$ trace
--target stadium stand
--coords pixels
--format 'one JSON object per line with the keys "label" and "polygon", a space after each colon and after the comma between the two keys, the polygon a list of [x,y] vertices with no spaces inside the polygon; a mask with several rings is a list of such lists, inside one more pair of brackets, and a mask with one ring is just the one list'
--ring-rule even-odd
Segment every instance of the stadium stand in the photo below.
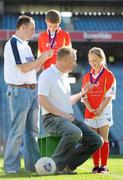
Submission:
{"label": "stadium stand", "polygon": [[[3,15],[1,29],[10,29],[10,30],[14,29],[15,31],[16,26],[16,22],[20,14],[13,13],[9,14],[11,13],[6,13],[8,14]],[[40,16],[41,17],[34,15],[33,18],[35,19],[36,23],[36,29],[43,29],[41,30],[46,29],[46,25],[44,19]]]}
{"label": "stadium stand", "polygon": [[110,134],[114,141],[115,142],[118,144],[119,149],[119,153],[122,154],[123,154],[123,124],[122,120],[123,104],[123,100],[122,98],[123,94],[122,96],[123,91],[122,76],[122,70],[123,72],[122,66],[123,68],[123,63],[122,61],[117,63],[114,66],[110,66],[110,68],[115,75],[117,82],[117,88],[116,99],[113,103],[113,114],[114,124],[111,128],[110,130]]}
{"label": "stadium stand", "polygon": [[75,30],[80,31],[123,31],[123,18],[120,16],[79,16],[81,17],[73,18],[73,22],[75,29]]}
{"label": "stadium stand", "polygon": [[[123,31],[123,20],[122,16],[77,16],[72,18],[71,23],[73,24],[74,30],[79,31]],[[7,14],[3,15],[2,21],[0,25],[0,29],[8,29],[10,30],[15,29],[16,22],[18,17],[21,14],[13,13],[5,13]],[[35,19],[36,23],[36,30],[45,30],[46,28],[46,24],[44,19],[44,15],[30,15]],[[63,29],[65,28],[65,24],[62,20],[62,24],[61,25]],[[71,30],[71,29],[72,28],[68,29]]]}
{"label": "stadium stand", "polygon": [[7,100],[6,95],[6,85],[3,79],[3,59],[0,59],[0,73],[1,71],[0,80],[0,104],[1,102],[0,111],[0,152],[3,151],[4,151],[4,146],[5,146],[8,135],[9,129],[11,123],[9,118],[7,117],[11,117],[10,116],[8,108]]}
{"label": "stadium stand", "polygon": [[1,29],[15,29],[16,27],[16,21],[18,17],[18,14],[13,14],[7,13],[3,15],[2,21],[2,25]]}
{"label": "stadium stand", "polygon": [[33,17],[35,20],[36,26],[36,30],[41,30],[39,29],[44,30],[46,29],[46,24],[43,16],[39,16],[35,15]]}
{"label": "stadium stand", "polygon": [[[17,29],[16,28],[16,22],[18,18],[21,14],[15,13],[7,13],[2,16],[2,20],[0,24],[0,29],[13,30]],[[36,30],[44,30],[46,29],[46,25],[44,17],[44,15],[32,15],[28,14],[31,16],[35,19],[36,25]],[[63,22],[61,24],[62,29],[63,28],[65,27],[65,26]]]}

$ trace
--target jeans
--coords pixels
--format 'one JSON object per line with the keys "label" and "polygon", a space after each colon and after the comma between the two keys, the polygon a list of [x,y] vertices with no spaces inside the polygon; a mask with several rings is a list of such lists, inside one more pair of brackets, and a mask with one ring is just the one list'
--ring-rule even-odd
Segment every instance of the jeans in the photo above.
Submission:
{"label": "jeans", "polygon": [[47,133],[42,121],[42,110],[40,105],[38,115],[38,123],[39,131],[39,135],[45,136]]}
{"label": "jeans", "polygon": [[101,136],[94,131],[92,130],[85,124],[81,121],[76,120],[75,122],[76,126],[77,126],[82,130],[83,134],[83,136],[79,143],[81,146],[79,147],[79,151],[76,151],[76,145],[74,151],[72,155],[72,157],[69,162],[68,165],[69,168],[74,170],[75,169],[80,165],[84,163],[96,150],[102,146],[103,142],[103,140]]}
{"label": "jeans", "polygon": [[[75,169],[80,165],[84,163],[102,144],[103,143],[101,138],[98,134],[93,131],[85,124],[81,121],[76,120],[75,123],[73,123],[66,119],[65,118],[53,115],[52,115],[48,117],[43,117],[43,123],[48,133],[54,133],[61,137],[61,139],[53,155],[52,154],[52,158],[55,162],[57,167],[57,169],[61,169],[61,170],[65,168],[65,166],[69,166],[70,168],[74,170]],[[80,152],[79,153],[75,152],[75,149],[76,145],[80,142],[82,145],[82,147]]]}
{"label": "jeans", "polygon": [[6,146],[4,158],[4,168],[6,172],[11,171],[19,171],[20,167],[20,157],[21,153],[20,152],[20,148],[23,141],[24,147],[24,155],[25,167],[27,171],[31,171],[35,170],[35,166],[34,166],[36,162],[40,157],[39,149],[38,144],[35,137],[37,136],[38,132],[37,124],[38,118],[38,112],[37,89],[20,88],[16,87],[11,87],[9,86],[7,91],[11,118],[11,125],[9,134]]}

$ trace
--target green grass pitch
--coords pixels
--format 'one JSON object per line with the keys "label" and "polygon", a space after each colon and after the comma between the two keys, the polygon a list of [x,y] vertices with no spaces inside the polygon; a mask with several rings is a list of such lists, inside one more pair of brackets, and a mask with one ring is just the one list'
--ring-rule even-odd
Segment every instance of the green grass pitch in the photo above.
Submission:
{"label": "green grass pitch", "polygon": [[109,174],[91,174],[92,164],[92,159],[90,159],[87,161],[81,166],[77,168],[77,173],[79,174],[73,175],[59,175],[43,176],[39,176],[35,173],[30,173],[24,172],[23,158],[21,165],[22,167],[19,173],[15,175],[6,175],[3,170],[3,159],[1,156],[0,161],[0,180],[123,180],[123,156],[111,156],[108,162]]}

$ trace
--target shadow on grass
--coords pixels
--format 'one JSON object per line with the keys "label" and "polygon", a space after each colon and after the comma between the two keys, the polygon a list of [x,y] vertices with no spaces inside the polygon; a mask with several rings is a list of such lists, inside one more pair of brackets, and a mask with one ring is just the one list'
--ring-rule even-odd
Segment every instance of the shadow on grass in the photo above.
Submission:
{"label": "shadow on grass", "polygon": [[[25,170],[21,168],[20,172],[19,172],[16,174],[5,174],[3,170],[3,168],[0,169],[2,169],[2,173],[0,173],[1,175],[0,174],[0,179],[10,179],[8,178],[18,179],[19,177],[22,178],[29,178],[33,177],[31,178],[35,177],[35,178],[40,176],[35,172],[34,173],[24,172]],[[74,175],[73,174],[69,175],[71,174],[62,174],[60,175],[69,176],[77,176],[83,174],[91,174],[91,172],[81,172],[83,173],[78,173]],[[49,175],[49,177],[54,176],[61,176],[57,174],[55,175],[56,174],[52,175]]]}
{"label": "shadow on grass", "polygon": [[7,179],[10,178],[14,178],[15,179],[21,177],[19,178],[24,177],[38,177],[37,173],[36,172],[32,173],[28,172],[25,172],[24,168],[21,168],[20,172],[19,172],[15,174],[14,173],[8,174],[4,173],[4,171],[3,167],[1,167],[2,171],[1,173],[0,171],[0,178],[4,178],[2,179],[7,178]]}
{"label": "shadow on grass", "polygon": [[40,177],[36,174],[35,175],[33,174],[34,175],[30,174],[30,175],[26,173],[16,173],[18,174],[13,174],[9,175],[11,174],[6,174],[0,175],[0,178],[7,179],[11,178],[16,179],[17,178],[18,180],[19,176],[21,178],[27,177],[26,178],[36,177]]}

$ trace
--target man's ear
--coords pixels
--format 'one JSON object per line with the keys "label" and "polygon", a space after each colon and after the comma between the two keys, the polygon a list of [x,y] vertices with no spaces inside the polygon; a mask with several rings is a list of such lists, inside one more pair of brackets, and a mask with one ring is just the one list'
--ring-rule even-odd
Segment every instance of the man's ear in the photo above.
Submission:
{"label": "man's ear", "polygon": [[67,57],[65,55],[64,60],[66,63],[67,61]]}
{"label": "man's ear", "polygon": [[23,30],[27,28],[26,27],[24,24],[21,26]]}
{"label": "man's ear", "polygon": [[69,62],[70,56],[65,56],[65,61],[66,63]]}
{"label": "man's ear", "polygon": [[63,63],[63,67],[67,67],[66,66],[68,60],[67,57],[65,57],[61,60],[63,61],[62,65]]}

